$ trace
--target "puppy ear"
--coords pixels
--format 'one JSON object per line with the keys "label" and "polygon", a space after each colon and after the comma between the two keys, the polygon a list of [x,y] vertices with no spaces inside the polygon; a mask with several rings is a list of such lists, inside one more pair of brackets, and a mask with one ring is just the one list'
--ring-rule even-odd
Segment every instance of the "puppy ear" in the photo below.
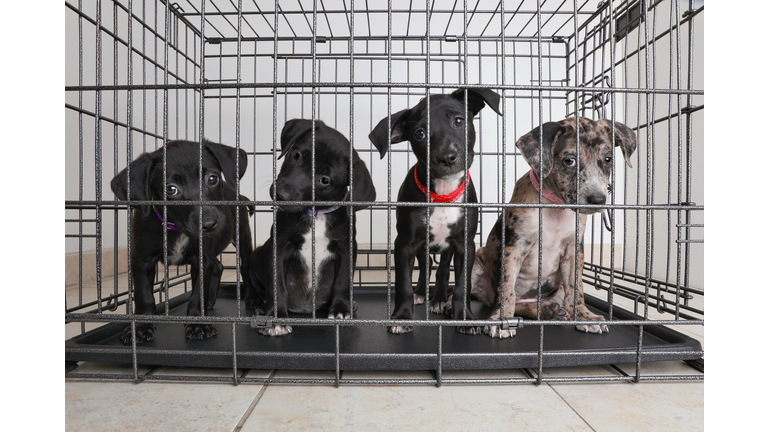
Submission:
{"label": "puppy ear", "polygon": [[[369,133],[369,139],[380,152],[380,158],[383,158],[389,149],[390,144],[401,142],[406,140],[405,133],[405,123],[411,115],[411,109],[405,109],[382,119],[373,130]],[[390,117],[391,119],[391,140],[388,140],[389,131],[388,128]]]}
{"label": "puppy ear", "polygon": [[[233,147],[204,140],[204,148],[211,152],[213,156],[217,159],[227,182],[234,186],[236,179],[241,179],[245,173],[247,166],[247,156],[245,151],[241,148],[239,150]],[[238,165],[238,158],[239,160],[239,168]]]}
{"label": "puppy ear", "polygon": [[[277,159],[282,158],[302,136],[311,130],[313,121],[305,119],[292,119],[285,123],[281,133],[281,138],[280,142],[281,146],[281,152]],[[315,120],[315,130],[316,129],[325,124],[319,120]]]}
{"label": "puppy ear", "polygon": [[602,119],[598,121],[608,130],[608,135],[610,138],[615,131],[615,145],[621,147],[626,164],[632,169],[632,165],[630,159],[631,156],[637,148],[637,138],[635,132],[627,126],[618,122],[614,122],[615,126],[615,130],[611,128],[611,120]]}
{"label": "puppy ear", "polygon": [[[130,164],[130,200],[138,200],[142,201],[151,199],[150,180],[151,171],[154,165],[154,159],[151,153],[144,153]],[[111,180],[111,188],[116,197],[121,200],[128,200],[128,168],[125,168]],[[144,218],[150,214],[151,206],[145,205],[135,206],[141,213]]]}
{"label": "puppy ear", "polygon": [[[521,152],[525,160],[537,174],[540,179],[545,178],[550,172],[553,166],[553,155],[554,143],[561,130],[560,124],[556,122],[547,122],[543,126],[537,127],[520,138],[515,145]],[[539,145],[543,129],[542,152]],[[541,172],[539,172],[540,156],[541,153]]]}
{"label": "puppy ear", "polygon": [[[500,97],[498,94],[491,90],[483,88],[466,88],[468,109],[472,112],[474,118],[483,107],[484,109],[486,102],[490,108],[499,115],[502,115],[499,107]],[[451,96],[455,98],[463,103],[465,90],[464,87],[452,92]]]}
{"label": "puppy ear", "polygon": [[[353,151],[353,201],[363,201],[368,202],[375,201],[376,193],[370,173],[365,164],[359,157],[356,151]],[[357,211],[366,208],[366,206],[353,206],[354,211]]]}

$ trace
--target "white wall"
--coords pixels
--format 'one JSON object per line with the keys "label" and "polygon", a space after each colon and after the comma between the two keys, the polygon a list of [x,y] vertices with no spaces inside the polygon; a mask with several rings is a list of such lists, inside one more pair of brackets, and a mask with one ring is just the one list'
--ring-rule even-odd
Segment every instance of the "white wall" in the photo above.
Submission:
{"label": "white wall", "polygon": [[[682,115],[682,122],[676,117],[669,121],[658,122],[654,127],[640,129],[636,168],[627,173],[627,204],[674,204],[687,201],[686,190],[690,186],[691,195],[690,200],[698,205],[704,205],[704,110],[691,114],[691,136],[690,166],[686,157],[687,133],[686,116]],[[646,211],[628,211],[627,216],[627,235],[624,268],[628,271],[646,274],[650,273],[656,278],[674,283],[677,279],[678,259],[678,240],[685,240],[685,228],[678,234],[677,223],[686,224],[685,212],[654,211],[652,225]],[[648,119],[661,118],[688,105],[687,96],[680,97],[663,95],[651,96],[648,101],[645,95],[626,95],[625,99],[627,108],[626,120],[630,125],[646,124]],[[655,72],[652,59],[650,65],[649,86],[661,89],[678,89],[677,62],[677,33],[673,31],[670,56],[670,38],[666,37],[658,41],[655,52],[652,45],[648,54],[651,60],[655,54]],[[694,18],[693,49],[692,90],[704,90],[704,11]],[[616,69],[629,87],[646,87],[646,63],[644,50],[640,56],[640,73],[638,73],[638,56],[632,57],[625,68]],[[689,286],[704,288],[703,270],[704,243],[690,243]],[[688,89],[688,25],[683,25],[680,34],[680,89]],[[648,21],[649,31],[653,31],[654,17],[657,35],[670,27],[670,4],[662,4]],[[641,46],[645,46],[644,25],[628,35],[628,48],[619,43],[620,50],[635,51],[639,39]],[[704,211],[692,211],[690,224],[704,224]],[[704,228],[690,228],[690,240],[704,240]],[[681,243],[680,252],[681,283],[684,283],[685,261],[685,245]],[[692,96],[690,106],[704,105],[704,96]],[[647,247],[650,243],[652,259],[648,258]],[[691,174],[690,185],[687,179],[688,168]],[[682,4],[680,14],[688,9]]]}

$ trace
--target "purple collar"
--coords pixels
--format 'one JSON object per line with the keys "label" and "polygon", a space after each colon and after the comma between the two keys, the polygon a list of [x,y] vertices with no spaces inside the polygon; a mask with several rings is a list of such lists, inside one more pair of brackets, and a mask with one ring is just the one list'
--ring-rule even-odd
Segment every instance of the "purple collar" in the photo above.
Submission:
{"label": "purple collar", "polygon": [[[173,224],[171,222],[167,222],[166,224],[168,229],[175,231],[181,232],[181,230]],[[153,206],[153,210],[154,209],[157,216],[161,222],[165,222],[161,215],[159,211]]]}
{"label": "purple collar", "polygon": [[[339,209],[341,206],[338,206],[324,210],[315,210],[313,216],[313,212],[311,208],[306,208],[305,211],[306,214],[313,217],[317,217],[318,215],[330,213],[334,211]],[[347,191],[342,201],[346,200],[349,194],[349,188],[347,188]]]}

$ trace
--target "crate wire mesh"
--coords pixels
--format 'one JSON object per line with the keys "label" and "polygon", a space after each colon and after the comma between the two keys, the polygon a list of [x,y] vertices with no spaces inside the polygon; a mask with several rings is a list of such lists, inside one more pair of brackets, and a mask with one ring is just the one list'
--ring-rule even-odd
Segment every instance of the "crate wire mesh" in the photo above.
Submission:
{"label": "crate wire mesh", "polygon": [[[226,380],[236,382],[385,383],[548,382],[543,375],[544,359],[559,355],[544,348],[544,328],[561,324],[527,319],[525,326],[539,327],[537,367],[525,369],[528,379],[442,379],[441,372],[448,356],[443,352],[443,321],[428,313],[412,325],[436,328],[435,377],[431,380],[351,380],[342,378],[340,339],[345,326],[372,326],[384,333],[391,310],[394,211],[399,183],[416,160],[407,145],[394,146],[382,161],[366,136],[381,118],[413,105],[426,95],[446,93],[463,86],[487,87],[501,94],[502,118],[485,109],[476,119],[476,160],[469,172],[478,188],[480,218],[475,243],[482,246],[497,217],[506,208],[515,182],[529,168],[513,145],[517,138],[542,123],[571,116],[614,119],[630,126],[639,136],[632,170],[616,165],[606,216],[591,216],[586,228],[584,280],[587,293],[605,299],[612,325],[636,328],[635,371],[617,376],[556,378],[560,381],[638,381],[644,379],[703,379],[701,374],[666,376],[641,375],[642,362],[651,357],[642,344],[648,330],[664,325],[703,326],[703,217],[702,158],[703,81],[695,69],[701,57],[696,24],[703,19],[703,1],[467,1],[460,3],[398,1],[378,2],[330,1],[310,2],[159,1],[65,2],[67,36],[66,129],[67,245],[77,277],[66,298],[65,322],[78,324],[80,333],[107,323],[135,323],[131,305],[131,278],[126,284],[117,275],[124,273],[131,237],[127,204],[115,200],[104,184],[141,153],[154,150],[173,139],[200,141],[202,137],[247,150],[249,173],[234,186],[258,208],[250,222],[255,248],[267,240],[276,213],[268,192],[277,174],[278,136],[284,122],[293,118],[319,119],[343,133],[365,161],[377,187],[377,202],[357,215],[357,240],[360,245],[355,273],[350,271],[355,299],[368,292],[387,292],[379,317],[341,321],[312,318],[274,319],[288,324],[332,327],[335,332],[334,352],[319,357],[332,359],[336,369],[335,379],[245,378],[237,362],[241,355],[259,357],[235,346],[235,334],[253,323],[250,314],[239,303],[233,316],[180,317],[170,314],[176,294],[191,289],[189,268],[161,265],[154,283],[161,313],[150,320],[159,323],[207,322],[232,335],[232,343],[223,354],[231,357],[232,378],[177,376],[179,380]],[[151,374],[138,374],[138,358],[148,350],[136,345],[123,347],[67,347],[67,355],[130,353],[135,373],[105,377],[140,380],[153,379]],[[240,285],[237,250],[232,247],[221,256],[233,284]],[[164,350],[193,359],[208,352],[187,347]],[[614,311],[625,308],[639,315],[635,320],[614,318]],[[96,262],[92,284],[86,276],[88,261]],[[68,372],[67,377],[105,378],[101,375]],[[380,357],[399,359],[395,354],[381,352]],[[572,357],[591,355],[577,350]]]}

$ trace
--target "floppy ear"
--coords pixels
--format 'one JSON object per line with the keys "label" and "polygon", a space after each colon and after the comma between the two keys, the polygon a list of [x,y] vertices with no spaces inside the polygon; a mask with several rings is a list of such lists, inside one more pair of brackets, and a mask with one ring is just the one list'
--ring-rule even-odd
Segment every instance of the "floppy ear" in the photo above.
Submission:
{"label": "floppy ear", "polygon": [[[389,145],[400,142],[405,141],[405,123],[411,115],[411,109],[405,109],[382,119],[373,130],[369,133],[369,139],[380,152],[380,158],[383,158],[389,149]],[[388,141],[388,128],[389,118],[391,118],[391,140]]]}
{"label": "floppy ear", "polygon": [[[375,201],[376,193],[371,176],[364,162],[359,157],[357,152],[353,150],[353,201],[363,201],[368,202]],[[357,211],[366,208],[366,206],[353,206],[354,211]]]}
{"label": "floppy ear", "polygon": [[[489,107],[499,115],[502,115],[499,108],[500,97],[498,94],[491,90],[483,88],[466,88],[468,109],[472,112],[474,118],[483,107],[484,109],[486,102]],[[465,90],[464,88],[461,88],[451,93],[450,95],[463,103]]]}
{"label": "floppy ear", "polygon": [[[277,159],[281,159],[303,135],[311,130],[313,121],[305,119],[293,119],[286,122],[282,130],[280,143],[281,145],[281,152]],[[319,120],[315,120],[315,130],[325,123]]]}
{"label": "floppy ear", "polygon": [[[520,138],[515,145],[521,152],[526,161],[537,174],[540,179],[545,178],[550,172],[553,166],[553,156],[554,143],[561,130],[560,124],[556,122],[547,122],[543,126],[537,127]],[[539,145],[542,132],[543,128],[543,136],[541,158],[541,172],[539,172],[540,154],[540,150]]]}
{"label": "floppy ear", "polygon": [[[151,199],[150,182],[150,176],[154,163],[154,159],[151,153],[144,153],[130,164],[130,200],[138,200],[142,201]],[[116,175],[111,181],[111,188],[116,197],[121,200],[128,200],[128,167]],[[151,210],[149,205],[136,206],[140,211],[143,217],[147,217]]]}
{"label": "floppy ear", "polygon": [[[204,147],[209,150],[218,161],[227,182],[234,186],[236,179],[242,178],[247,168],[247,156],[245,151],[241,148],[239,150],[233,147],[204,140]],[[239,158],[239,171],[237,163]]]}
{"label": "floppy ear", "polygon": [[609,131],[609,138],[614,131],[615,133],[615,145],[621,147],[626,164],[632,169],[632,165],[630,159],[631,156],[637,148],[637,138],[635,132],[627,126],[618,122],[614,122],[615,126],[614,130],[611,129],[611,120],[602,119],[598,121]]}

